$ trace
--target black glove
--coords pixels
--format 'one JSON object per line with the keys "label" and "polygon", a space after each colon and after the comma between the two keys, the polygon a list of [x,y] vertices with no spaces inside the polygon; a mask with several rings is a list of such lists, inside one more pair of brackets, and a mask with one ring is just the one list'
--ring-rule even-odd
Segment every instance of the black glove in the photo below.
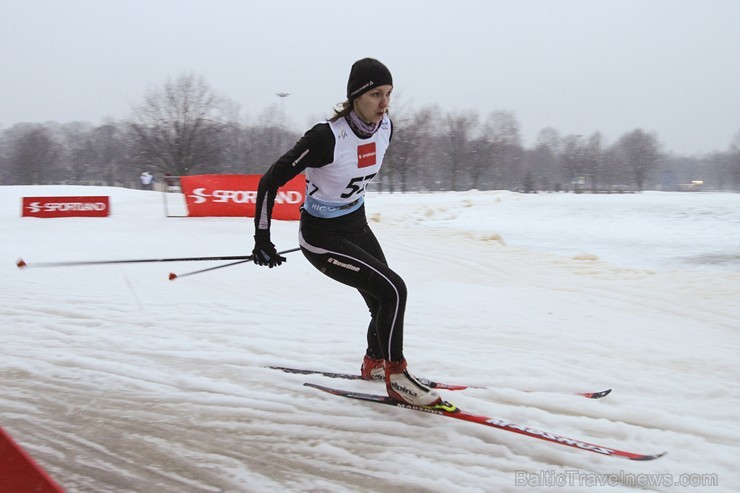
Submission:
{"label": "black glove", "polygon": [[255,243],[253,251],[253,260],[255,264],[262,266],[268,266],[271,268],[278,266],[287,261],[285,257],[279,255],[274,245],[270,240],[269,232],[258,231],[258,233],[254,235]]}

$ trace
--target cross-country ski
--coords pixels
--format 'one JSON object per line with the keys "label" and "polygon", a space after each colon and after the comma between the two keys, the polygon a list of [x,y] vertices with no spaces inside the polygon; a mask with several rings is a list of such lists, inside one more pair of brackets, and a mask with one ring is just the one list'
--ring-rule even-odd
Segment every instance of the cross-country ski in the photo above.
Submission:
{"label": "cross-country ski", "polygon": [[625,451],[605,446],[595,444],[541,430],[504,419],[473,414],[463,410],[448,402],[434,406],[417,406],[394,400],[387,396],[350,391],[308,383],[304,383],[305,386],[315,388],[331,394],[358,400],[378,403],[401,408],[458,419],[515,433],[607,456],[617,457],[639,461],[653,460],[663,456],[667,453],[665,452],[654,454],[647,454]]}
{"label": "cross-country ski", "polygon": [[[351,380],[361,380],[365,379],[361,375],[356,374],[326,371],[276,366],[270,366],[269,368],[278,370],[289,373],[308,375],[313,374],[320,375],[331,378]],[[478,389],[485,388],[480,386],[452,384],[444,383],[431,380],[421,377],[416,377],[421,381],[430,387],[435,389],[457,391],[455,390]],[[571,394],[591,399],[599,399],[605,397],[611,393],[612,389],[591,392],[575,392]],[[531,390],[524,390],[524,392],[535,392]]]}

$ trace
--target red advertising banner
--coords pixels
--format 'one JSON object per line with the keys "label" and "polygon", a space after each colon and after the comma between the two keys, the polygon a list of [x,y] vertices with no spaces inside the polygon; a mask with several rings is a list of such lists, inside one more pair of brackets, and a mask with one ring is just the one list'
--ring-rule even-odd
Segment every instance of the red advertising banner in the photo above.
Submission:
{"label": "red advertising banner", "polygon": [[0,465],[0,491],[7,492],[64,493],[62,489],[31,457],[23,448],[14,441],[6,431],[0,428]]}
{"label": "red advertising banner", "polygon": [[29,217],[52,218],[61,217],[106,217],[110,215],[110,201],[108,196],[63,196],[55,197],[51,196],[49,197],[23,197],[22,206],[22,217]]}
{"label": "red advertising banner", "polygon": [[[255,205],[258,185],[261,175],[193,175],[180,177],[182,191],[185,196],[189,216],[231,216],[254,217],[255,213]],[[272,218],[280,220],[298,220],[300,216],[300,209],[305,197],[305,179],[303,175],[299,175],[280,188],[276,197]]]}

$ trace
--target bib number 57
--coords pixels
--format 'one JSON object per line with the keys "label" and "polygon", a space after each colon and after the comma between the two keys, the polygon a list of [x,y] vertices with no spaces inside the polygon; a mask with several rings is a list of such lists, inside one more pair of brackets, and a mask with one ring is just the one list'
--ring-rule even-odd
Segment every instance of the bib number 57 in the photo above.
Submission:
{"label": "bib number 57", "polygon": [[356,177],[351,179],[346,187],[346,192],[340,195],[343,198],[349,198],[355,195],[361,194],[365,189],[370,181],[375,177],[377,173],[373,173],[368,175],[360,177]]}

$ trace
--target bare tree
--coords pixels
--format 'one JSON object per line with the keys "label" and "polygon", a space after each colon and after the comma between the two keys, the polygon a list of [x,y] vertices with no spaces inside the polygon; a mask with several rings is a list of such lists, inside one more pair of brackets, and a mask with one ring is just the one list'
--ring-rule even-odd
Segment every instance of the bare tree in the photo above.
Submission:
{"label": "bare tree", "polygon": [[564,138],[560,157],[563,168],[569,180],[574,186],[576,192],[580,192],[585,182],[585,177],[588,176],[588,165],[586,148],[582,142],[582,135],[570,135]]}
{"label": "bare tree", "polygon": [[469,144],[471,132],[477,126],[478,120],[478,114],[470,111],[469,112],[453,113],[448,114],[446,120],[446,144],[445,148],[450,168],[450,189],[454,191],[458,190],[459,180],[462,176],[466,166],[467,159],[469,156]]}
{"label": "bare tree", "polygon": [[127,154],[127,146],[124,139],[125,133],[120,125],[109,122],[94,128],[91,132],[91,138],[97,159],[95,163],[95,167],[98,175],[104,180],[107,185],[111,186],[125,181],[125,171],[124,166]]}
{"label": "bare tree", "polygon": [[219,162],[221,158],[221,148],[219,144],[219,133],[223,127],[219,114],[220,99],[202,78],[191,75],[183,75],[173,81],[169,81],[160,89],[151,91],[146,97],[144,103],[135,108],[133,121],[131,127],[135,141],[135,157],[138,164],[175,175],[187,175],[197,167],[205,167]]}
{"label": "bare tree", "polygon": [[488,152],[489,174],[491,175],[493,187],[498,189],[511,188],[524,179],[524,173],[521,168],[522,149],[519,123],[513,113],[504,111],[494,111],[488,117],[483,127],[483,135],[490,145]]}
{"label": "bare tree", "polygon": [[18,124],[8,130],[8,156],[7,160],[8,168],[6,175],[7,184],[29,185],[34,184],[47,184],[62,178],[56,167],[60,153],[60,148],[58,142],[54,140],[48,128],[38,124]]}
{"label": "bare tree", "polygon": [[559,191],[562,187],[561,181],[562,175],[559,165],[558,157],[560,153],[560,149],[561,141],[559,133],[553,128],[545,128],[539,132],[534,149],[528,154],[527,165],[528,169],[532,172],[535,189],[539,189],[551,191]]}
{"label": "bare tree", "polygon": [[585,168],[591,181],[591,188],[594,193],[598,190],[601,177],[601,173],[603,165],[602,139],[601,134],[597,132],[592,135],[588,140],[584,149],[585,153],[584,157],[585,163]]}
{"label": "bare tree", "polygon": [[434,122],[434,116],[439,110],[433,107],[426,107],[407,115],[402,114],[393,118],[394,127],[393,140],[386,156],[384,167],[388,164],[388,168],[380,176],[390,192],[396,191],[396,181],[401,192],[407,192],[410,188],[409,182],[414,179],[418,166],[429,157],[431,145],[430,135]]}
{"label": "bare tree", "polygon": [[733,152],[740,152],[740,130],[738,130],[733,137],[730,143],[730,151]]}
{"label": "bare tree", "polygon": [[602,153],[602,170],[600,176],[602,182],[607,183],[618,191],[622,191],[626,189],[632,189],[633,179],[633,174],[624,160],[618,143],[617,143],[606,148]]}
{"label": "bare tree", "polygon": [[226,121],[224,127],[220,133],[223,163],[221,172],[228,173],[247,173],[251,171],[250,143],[247,137],[246,125],[241,114],[241,108],[236,102],[230,102],[224,106]]}
{"label": "bare tree", "polygon": [[637,187],[638,191],[642,191],[649,173],[653,171],[657,165],[659,157],[659,152],[657,139],[655,135],[646,133],[639,128],[625,135],[619,140],[618,144],[622,157],[631,170]]}
{"label": "bare tree", "polygon": [[467,163],[468,174],[470,178],[470,188],[479,190],[483,188],[483,175],[491,166],[492,161],[491,157],[493,145],[484,137],[479,137],[468,142]]}
{"label": "bare tree", "polygon": [[61,145],[63,150],[61,159],[64,159],[64,166],[68,171],[67,177],[70,182],[78,184],[83,182],[92,172],[92,168],[97,159],[90,136],[90,124],[79,122],[72,122],[60,126],[58,132],[62,141]]}
{"label": "bare tree", "polygon": [[729,152],[730,156],[730,174],[734,190],[740,190],[740,129],[734,136],[730,144],[730,148]]}

